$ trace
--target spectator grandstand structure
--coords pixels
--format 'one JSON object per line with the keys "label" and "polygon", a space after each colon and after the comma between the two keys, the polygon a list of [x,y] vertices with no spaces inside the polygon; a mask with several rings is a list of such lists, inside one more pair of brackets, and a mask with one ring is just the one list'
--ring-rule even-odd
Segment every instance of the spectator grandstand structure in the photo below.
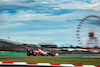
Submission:
{"label": "spectator grandstand structure", "polygon": [[39,47],[35,45],[35,46],[33,45],[29,45],[20,43],[16,43],[8,40],[2,39],[0,39],[0,51],[7,51],[20,52],[26,52],[26,49],[41,49],[41,47]]}

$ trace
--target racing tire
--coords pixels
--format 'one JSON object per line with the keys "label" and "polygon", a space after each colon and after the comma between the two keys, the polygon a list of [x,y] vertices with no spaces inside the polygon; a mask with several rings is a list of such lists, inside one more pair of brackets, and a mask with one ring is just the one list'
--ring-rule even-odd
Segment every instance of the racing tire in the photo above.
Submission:
{"label": "racing tire", "polygon": [[35,52],[34,51],[33,56],[37,56],[37,53]]}
{"label": "racing tire", "polygon": [[27,56],[29,56],[31,55],[27,53]]}
{"label": "racing tire", "polygon": [[55,56],[54,52],[53,54],[52,52],[52,56]]}

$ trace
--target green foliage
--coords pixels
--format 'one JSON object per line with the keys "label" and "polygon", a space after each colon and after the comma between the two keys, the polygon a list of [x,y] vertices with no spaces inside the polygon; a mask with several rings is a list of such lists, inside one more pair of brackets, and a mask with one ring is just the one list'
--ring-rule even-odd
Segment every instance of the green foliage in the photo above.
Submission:
{"label": "green foliage", "polygon": [[62,51],[63,54],[67,54],[67,52],[66,51]]}

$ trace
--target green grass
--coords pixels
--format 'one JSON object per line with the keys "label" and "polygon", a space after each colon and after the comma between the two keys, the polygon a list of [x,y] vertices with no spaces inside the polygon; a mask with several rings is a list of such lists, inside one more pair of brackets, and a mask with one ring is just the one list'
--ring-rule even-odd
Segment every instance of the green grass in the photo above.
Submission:
{"label": "green grass", "polygon": [[42,56],[44,57],[40,56],[0,56],[0,61],[5,62],[27,62],[40,63],[53,63],[66,64],[76,64],[89,65],[100,65],[100,58],[89,58],[75,57],[57,57],[47,56],[49,57]]}

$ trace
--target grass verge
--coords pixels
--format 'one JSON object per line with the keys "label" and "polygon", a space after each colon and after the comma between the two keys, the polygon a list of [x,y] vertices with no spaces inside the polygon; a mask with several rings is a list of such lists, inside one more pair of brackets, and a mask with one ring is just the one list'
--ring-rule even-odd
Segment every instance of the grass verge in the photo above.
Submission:
{"label": "grass verge", "polygon": [[27,62],[40,63],[53,63],[66,64],[76,64],[89,65],[100,65],[100,58],[89,58],[75,57],[57,57],[47,56],[49,57],[43,56],[0,56],[0,61],[5,62]]}

